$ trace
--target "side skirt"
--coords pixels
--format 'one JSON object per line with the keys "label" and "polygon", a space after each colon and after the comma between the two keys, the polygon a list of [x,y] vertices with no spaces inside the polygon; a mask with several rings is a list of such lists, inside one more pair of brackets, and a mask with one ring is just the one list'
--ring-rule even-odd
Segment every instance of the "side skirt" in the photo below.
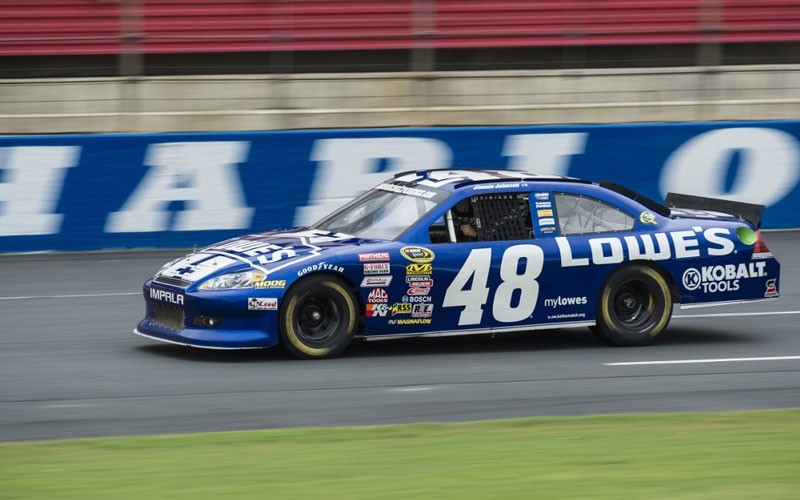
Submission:
{"label": "side skirt", "polygon": [[531,325],[512,327],[473,329],[426,332],[406,333],[378,335],[361,335],[356,337],[369,341],[389,340],[416,337],[437,337],[460,336],[484,334],[510,332],[554,329],[561,328],[584,327],[594,326],[597,323],[594,321],[585,321],[581,322],[552,323],[545,325]]}
{"label": "side skirt", "polygon": [[778,297],[773,298],[765,298],[751,299],[737,300],[713,302],[699,303],[695,303],[681,304],[679,309],[689,309],[709,307],[722,306],[729,305],[748,304],[757,303],[776,300]]}

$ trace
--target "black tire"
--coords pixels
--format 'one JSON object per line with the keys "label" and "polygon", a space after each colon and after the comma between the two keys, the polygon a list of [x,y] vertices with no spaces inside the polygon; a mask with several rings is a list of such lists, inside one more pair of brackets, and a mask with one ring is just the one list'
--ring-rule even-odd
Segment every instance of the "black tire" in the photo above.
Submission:
{"label": "black tire", "polygon": [[303,359],[335,357],[345,350],[352,341],[358,321],[357,302],[347,285],[341,280],[329,275],[315,275],[306,278],[292,286],[283,300],[280,317],[280,343],[292,354]]}
{"label": "black tire", "polygon": [[646,265],[635,264],[619,269],[610,276],[601,290],[597,300],[597,325],[590,329],[600,339],[613,345],[626,346],[641,346],[649,344],[667,327],[671,317],[673,304],[670,289],[665,279],[658,271]]}

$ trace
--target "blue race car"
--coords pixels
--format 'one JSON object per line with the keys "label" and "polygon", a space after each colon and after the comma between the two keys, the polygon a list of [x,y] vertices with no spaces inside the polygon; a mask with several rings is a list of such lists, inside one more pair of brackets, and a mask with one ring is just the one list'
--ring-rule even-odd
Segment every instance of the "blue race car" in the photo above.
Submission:
{"label": "blue race car", "polygon": [[334,357],[344,351],[355,337],[385,339],[412,336],[434,336],[586,326],[607,343],[626,346],[647,345],[668,326],[674,302],[683,308],[777,298],[780,267],[757,232],[764,206],[670,193],[663,205],[611,183],[503,170],[434,170],[402,173],[378,185],[309,228],[254,234],[223,241],[164,265],[144,286],[146,314],[134,333],[166,342],[216,349],[264,348],[280,344],[302,359]]}

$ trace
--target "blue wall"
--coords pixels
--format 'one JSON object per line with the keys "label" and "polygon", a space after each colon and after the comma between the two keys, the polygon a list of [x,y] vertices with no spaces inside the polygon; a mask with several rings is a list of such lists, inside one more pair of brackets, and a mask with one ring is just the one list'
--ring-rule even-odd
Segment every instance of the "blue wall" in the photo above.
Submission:
{"label": "blue wall", "polygon": [[239,234],[306,224],[395,172],[412,169],[458,167],[511,168],[570,175],[595,180],[608,179],[660,200],[667,191],[729,198],[767,205],[763,228],[800,227],[800,121],[675,124],[344,130],[177,134],[25,136],[0,137],[0,252],[202,245]]}

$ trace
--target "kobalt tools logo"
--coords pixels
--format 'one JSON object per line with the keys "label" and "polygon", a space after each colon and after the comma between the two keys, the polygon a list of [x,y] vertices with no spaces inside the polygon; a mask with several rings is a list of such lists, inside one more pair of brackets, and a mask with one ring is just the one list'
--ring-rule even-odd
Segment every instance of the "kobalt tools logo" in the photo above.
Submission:
{"label": "kobalt tools logo", "polygon": [[169,291],[150,288],[150,298],[156,300],[163,301],[178,305],[184,305],[184,297],[182,294],[176,293]]}
{"label": "kobalt tools logo", "polygon": [[545,299],[544,303],[545,307],[549,307],[554,308],[561,306],[582,305],[586,305],[588,302],[588,298],[584,296],[585,297],[563,297],[559,296],[554,298]]}
{"label": "kobalt tools logo", "polygon": [[683,273],[682,280],[683,285],[687,290],[692,291],[702,288],[703,293],[711,293],[733,291],[739,290],[739,280],[742,279],[762,277],[766,275],[765,269],[766,262],[761,261],[747,263],[707,266],[696,268],[689,268]]}

